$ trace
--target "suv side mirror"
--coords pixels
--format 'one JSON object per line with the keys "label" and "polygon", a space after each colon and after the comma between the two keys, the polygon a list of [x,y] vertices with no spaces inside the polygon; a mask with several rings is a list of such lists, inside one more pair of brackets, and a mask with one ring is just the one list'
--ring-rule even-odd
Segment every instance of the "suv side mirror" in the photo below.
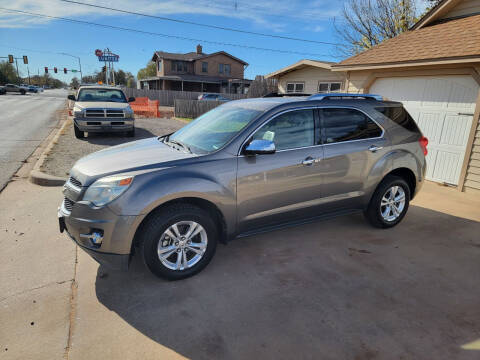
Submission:
{"label": "suv side mirror", "polygon": [[128,100],[128,102],[134,102],[135,101],[135,97],[129,97]]}
{"label": "suv side mirror", "polygon": [[75,101],[76,100],[75,95],[68,95],[67,98],[69,100]]}
{"label": "suv side mirror", "polygon": [[269,140],[261,140],[257,139],[250,142],[244,149],[243,153],[246,155],[255,155],[270,154],[274,154],[276,150],[274,142]]}

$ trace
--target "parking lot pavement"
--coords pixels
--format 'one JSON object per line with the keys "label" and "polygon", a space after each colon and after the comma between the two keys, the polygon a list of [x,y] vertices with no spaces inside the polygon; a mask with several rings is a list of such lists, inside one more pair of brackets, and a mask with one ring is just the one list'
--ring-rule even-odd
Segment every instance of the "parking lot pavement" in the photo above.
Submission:
{"label": "parking lot pavement", "polygon": [[83,139],[75,139],[72,123],[69,124],[48,156],[42,167],[43,172],[60,177],[66,177],[73,164],[80,158],[92,152],[100,150],[107,147],[145,138],[167,134],[174,132],[187,123],[178,120],[167,118],[137,118],[135,121],[136,131],[135,138],[125,137],[125,134],[92,134]]}
{"label": "parking lot pavement", "polygon": [[[478,277],[480,270],[480,223],[418,206],[412,206],[403,223],[394,229],[380,230],[371,228],[360,215],[347,216],[237,240],[219,248],[211,264],[195,277],[176,282],[159,280],[150,274],[138,257],[134,258],[130,272],[115,272],[99,266],[88,256],[80,252],[77,270],[78,292],[75,323],[69,359],[95,358],[150,359],[177,357],[200,359],[240,359],[251,358],[274,359],[478,359],[479,351],[465,350],[461,347],[480,338],[480,317]],[[470,203],[473,211],[477,204]]]}

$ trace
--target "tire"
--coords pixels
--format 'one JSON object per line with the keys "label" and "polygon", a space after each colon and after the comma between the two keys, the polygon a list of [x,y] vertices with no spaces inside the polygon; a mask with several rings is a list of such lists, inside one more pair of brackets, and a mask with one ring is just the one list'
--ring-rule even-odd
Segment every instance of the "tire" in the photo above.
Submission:
{"label": "tire", "polygon": [[[390,228],[400,223],[408,211],[410,198],[410,189],[407,183],[403,178],[397,176],[387,175],[377,187],[364,214],[365,216],[372,226],[379,228]],[[396,199],[401,199],[402,191],[404,195],[403,207],[401,201],[394,201],[391,197],[392,189],[396,189],[393,187],[399,187],[394,197]],[[387,205],[382,205],[382,198],[383,200],[383,204],[387,203]],[[393,203],[388,204],[389,200]]]}
{"label": "tire", "polygon": [[20,95],[25,95],[26,93],[27,92],[23,90],[19,92],[22,94]]}
{"label": "tire", "polygon": [[127,137],[135,137],[135,128],[131,129],[133,130],[127,131]]}
{"label": "tire", "polygon": [[78,139],[84,138],[84,136],[85,136],[83,131],[80,131],[76,125],[74,125],[74,129],[75,137]]}
{"label": "tire", "polygon": [[[160,210],[149,218],[143,228],[140,240],[141,241],[140,252],[143,256],[145,263],[152,273],[159,277],[169,280],[180,280],[195,275],[207,266],[215,254],[218,236],[218,232],[210,214],[202,209],[194,205],[177,203]],[[188,238],[179,237],[171,238],[166,233],[175,235],[171,225],[176,225],[181,235],[187,234],[191,227],[185,223],[197,223],[195,230],[204,229],[190,239],[190,247],[187,243]],[[163,248],[164,258],[162,262],[158,253]],[[201,255],[191,250],[191,246],[203,253]],[[187,267],[185,267],[185,258],[180,255],[186,253]],[[181,265],[177,265],[180,256]],[[205,235],[207,240],[204,249],[205,239]]]}

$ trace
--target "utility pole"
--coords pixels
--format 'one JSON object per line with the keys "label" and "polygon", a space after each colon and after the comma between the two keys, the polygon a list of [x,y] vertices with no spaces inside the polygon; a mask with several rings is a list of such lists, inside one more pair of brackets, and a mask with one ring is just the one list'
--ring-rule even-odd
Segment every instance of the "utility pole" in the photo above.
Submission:
{"label": "utility pole", "polygon": [[81,65],[80,57],[66,53],[59,53],[59,54],[73,57],[77,59],[79,64],[80,77],[81,77],[80,79],[80,83],[84,82],[82,81],[83,77]]}
{"label": "utility pole", "polygon": [[18,64],[17,59],[18,58],[15,58],[15,62],[16,66],[17,77],[19,78]]}
{"label": "utility pole", "polygon": [[29,68],[27,64],[28,80],[29,78],[29,85],[31,85],[31,81],[30,77]]}

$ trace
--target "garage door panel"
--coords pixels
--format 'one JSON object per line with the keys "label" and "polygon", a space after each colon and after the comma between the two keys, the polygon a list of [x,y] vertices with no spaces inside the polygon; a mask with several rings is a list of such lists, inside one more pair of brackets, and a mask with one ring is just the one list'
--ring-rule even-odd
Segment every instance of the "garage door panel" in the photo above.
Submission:
{"label": "garage door panel", "polygon": [[458,151],[461,151],[464,146],[468,140],[472,119],[470,116],[462,116],[450,114],[447,114],[444,121],[443,126],[441,137],[439,144],[442,145],[459,147]]}
{"label": "garage door panel", "polygon": [[440,112],[423,112],[419,111],[419,116],[416,120],[419,127],[422,132],[429,140],[429,144],[437,144],[440,142],[443,125],[444,118]]}
{"label": "garage door panel", "polygon": [[460,169],[463,162],[463,158],[461,158],[459,153],[456,153],[444,151],[437,151],[437,154],[433,168],[432,180],[435,180],[454,184],[457,181]]}
{"label": "garage door panel", "polygon": [[434,79],[428,79],[425,83],[422,105],[428,107],[430,106],[438,108],[446,108],[450,97],[451,86],[448,82],[442,79],[432,78]]}
{"label": "garage door panel", "polygon": [[426,178],[436,181],[458,184],[468,139],[472,123],[479,86],[471,76],[466,75],[450,76],[428,76],[384,78],[376,80],[371,87],[371,92],[379,94],[393,100],[401,101],[417,123],[422,132],[429,140],[427,160],[427,171]]}
{"label": "garage door panel", "polygon": [[458,83],[452,83],[451,94],[448,104],[448,108],[456,108],[465,111],[469,111],[469,110],[473,113],[475,105],[476,100],[476,96],[475,89]]}

